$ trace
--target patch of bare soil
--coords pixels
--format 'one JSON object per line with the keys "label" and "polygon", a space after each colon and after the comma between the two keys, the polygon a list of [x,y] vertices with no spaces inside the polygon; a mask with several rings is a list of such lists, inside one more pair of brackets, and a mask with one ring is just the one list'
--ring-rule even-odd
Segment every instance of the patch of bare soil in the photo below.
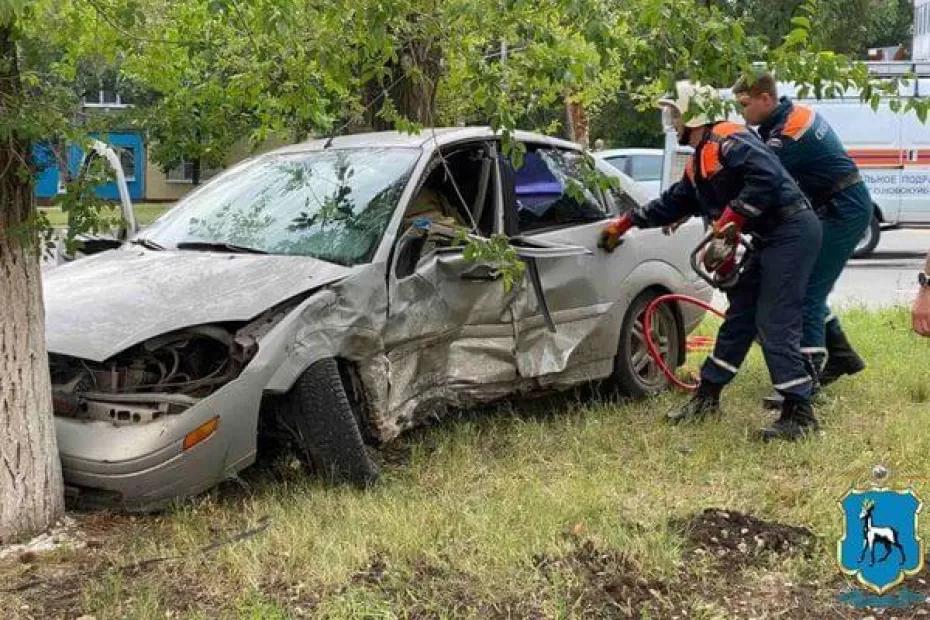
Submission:
{"label": "patch of bare soil", "polygon": [[810,557],[817,547],[816,536],[807,528],[768,521],[736,511],[709,508],[685,521],[672,521],[672,527],[681,531],[686,540],[686,560],[704,556],[716,560],[720,571],[725,574],[742,572],[745,568],[765,565],[774,555],[785,556],[798,555]]}
{"label": "patch of bare soil", "polygon": [[652,614],[646,617],[670,618],[683,614],[682,598],[669,584],[645,578],[636,564],[620,552],[599,549],[592,541],[586,540],[566,555],[557,558],[541,555],[534,558],[534,565],[546,579],[554,583],[560,583],[566,575],[575,577],[569,580],[568,591],[564,593],[566,599],[574,602],[571,615],[588,618],[642,618],[645,613]]}
{"label": "patch of bare soil", "polygon": [[[127,535],[159,539],[160,517],[114,514],[101,511],[74,515],[76,535],[85,543],[81,548],[58,551],[52,554],[27,552],[0,562],[0,618],[23,619],[41,618],[74,620],[91,611],[85,608],[85,593],[100,587],[108,578],[115,577],[123,595],[121,599],[129,606],[142,585],[152,585],[165,607],[180,613],[197,611],[211,618],[240,593],[232,586],[213,590],[205,589],[197,574],[189,574],[178,556],[159,556],[131,563],[119,554]],[[235,534],[217,533],[217,541],[194,552],[206,555],[227,544],[261,532],[268,522],[263,521],[255,528],[244,530]],[[217,583],[216,575],[212,575],[211,583]]]}
{"label": "patch of bare soil", "polygon": [[[373,600],[384,601],[401,616],[418,619],[470,616],[486,618],[544,618],[556,599],[560,613],[573,617],[608,619],[642,618],[685,619],[699,615],[740,619],[790,618],[795,619],[897,619],[930,617],[930,583],[922,576],[907,580],[909,607],[895,609],[863,592],[858,586],[838,575],[819,583],[794,583],[778,567],[779,560],[792,556],[810,557],[821,550],[814,534],[805,528],[765,520],[735,511],[711,509],[672,523],[685,539],[681,569],[674,578],[664,581],[646,575],[626,554],[602,546],[575,533],[567,535],[571,547],[562,555],[537,555],[531,559],[537,576],[521,594],[489,591],[477,576],[457,568],[455,558],[423,558],[398,564],[385,554],[375,554],[343,584],[337,588],[289,581],[287,575],[272,571],[258,589],[294,618],[315,618],[322,602],[351,590],[370,592]],[[168,558],[122,565],[112,554],[119,546],[114,538],[143,529],[142,535],[157,536],[158,528],[150,518],[94,514],[77,516],[86,548],[47,555],[26,553],[0,562],[0,618],[61,618],[73,620],[85,612],[83,598],[94,582],[116,573],[127,609],[140,585],[158,593],[163,605],[176,614],[200,613],[213,618],[229,612],[239,593],[235,576],[203,578],[188,565],[173,562]],[[243,536],[217,531],[217,542],[205,548],[204,553]],[[860,607],[843,602],[844,590]]]}
{"label": "patch of bare soil", "polygon": [[471,616],[492,619],[525,618],[529,620],[544,618],[535,600],[509,597],[490,598],[483,593],[478,580],[475,576],[455,568],[452,562],[445,561],[441,564],[426,558],[418,558],[411,567],[393,569],[382,555],[374,555],[366,568],[353,575],[352,582],[365,584],[375,589],[392,601],[394,608],[403,616],[419,620]]}

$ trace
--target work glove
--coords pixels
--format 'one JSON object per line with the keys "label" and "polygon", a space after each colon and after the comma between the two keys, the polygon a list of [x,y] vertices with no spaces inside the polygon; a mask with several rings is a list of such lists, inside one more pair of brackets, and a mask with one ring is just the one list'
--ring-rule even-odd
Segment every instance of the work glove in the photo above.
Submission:
{"label": "work glove", "polygon": [[623,214],[623,216],[609,220],[601,232],[598,243],[598,247],[608,252],[612,252],[620,245],[622,236],[634,225],[632,217],[630,213]]}
{"label": "work glove", "polygon": [[713,223],[713,228],[714,236],[718,238],[725,237],[729,239],[735,240],[741,231],[746,219],[743,215],[741,215],[728,206],[724,210],[720,218]]}

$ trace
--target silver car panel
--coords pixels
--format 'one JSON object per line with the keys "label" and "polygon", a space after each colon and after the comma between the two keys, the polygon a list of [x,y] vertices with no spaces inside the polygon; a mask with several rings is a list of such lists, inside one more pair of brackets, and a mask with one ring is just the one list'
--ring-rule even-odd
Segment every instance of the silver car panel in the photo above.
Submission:
{"label": "silver car panel", "polygon": [[176,252],[121,249],[85,258],[49,271],[43,280],[46,300],[47,345],[50,352],[100,362],[146,339],[189,326],[226,321],[244,321],[289,298],[345,277],[352,269],[305,257],[226,254],[203,252]]}

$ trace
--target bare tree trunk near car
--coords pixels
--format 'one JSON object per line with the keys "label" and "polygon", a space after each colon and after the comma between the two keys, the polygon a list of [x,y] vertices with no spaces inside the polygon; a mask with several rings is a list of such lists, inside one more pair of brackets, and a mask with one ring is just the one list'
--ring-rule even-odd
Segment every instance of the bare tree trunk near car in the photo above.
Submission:
{"label": "bare tree trunk near car", "polygon": [[566,118],[570,140],[579,144],[586,148],[589,147],[589,126],[587,114],[583,104],[572,100],[566,95],[565,102]]}
{"label": "bare tree trunk near car", "polygon": [[386,76],[368,84],[366,95],[366,104],[370,105],[366,119],[368,127],[376,131],[380,131],[394,129],[393,122],[377,116],[384,102],[382,98],[386,91],[391,103],[399,115],[411,121],[421,124],[426,127],[435,126],[435,103],[437,87],[441,72],[441,50],[435,43],[414,40],[406,43],[400,53],[398,63],[391,62],[386,65]]}
{"label": "bare tree trunk near car", "polygon": [[[45,341],[44,317],[37,235],[25,228],[35,207],[30,159],[32,146],[12,133],[0,142],[0,452],[0,544],[48,528],[63,514],[63,487],[52,413],[51,388]],[[14,109],[22,95],[16,48],[11,26],[0,24],[0,117],[14,118]]]}

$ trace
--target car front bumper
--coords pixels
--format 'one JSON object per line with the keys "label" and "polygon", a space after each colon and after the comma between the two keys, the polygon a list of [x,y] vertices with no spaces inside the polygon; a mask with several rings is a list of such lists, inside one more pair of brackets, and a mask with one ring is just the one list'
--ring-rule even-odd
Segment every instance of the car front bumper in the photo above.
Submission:
{"label": "car front bumper", "polygon": [[[179,414],[170,415],[142,424],[116,424],[112,422],[56,416],[55,423],[66,489],[80,504],[105,504],[129,510],[156,510],[173,499],[197,494],[232,476],[253,462],[255,457],[255,438],[261,389],[249,390],[247,384],[238,379]],[[214,418],[218,419],[216,430],[197,444],[184,449],[185,436]]]}

